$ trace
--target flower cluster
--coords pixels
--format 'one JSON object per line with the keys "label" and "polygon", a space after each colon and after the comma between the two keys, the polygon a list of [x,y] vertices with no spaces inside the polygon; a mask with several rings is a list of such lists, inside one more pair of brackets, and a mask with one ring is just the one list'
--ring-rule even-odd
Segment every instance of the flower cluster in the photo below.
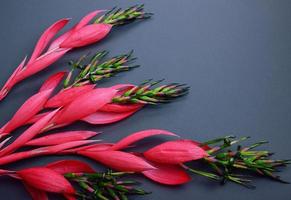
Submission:
{"label": "flower cluster", "polygon": [[[191,174],[199,175],[223,183],[231,181],[250,188],[254,187],[244,172],[252,172],[285,183],[276,173],[280,167],[290,164],[290,160],[272,160],[270,151],[254,149],[266,142],[260,142],[244,147],[239,144],[236,148],[232,147],[247,138],[236,139],[229,136],[205,142],[200,142],[189,139],[184,139],[173,133],[165,130],[155,129],[144,130],[131,134],[115,143],[104,142],[93,138],[98,136],[99,132],[80,130],[50,133],[49,131],[81,121],[96,125],[103,125],[118,122],[132,115],[146,106],[155,106],[170,102],[187,94],[189,89],[188,85],[176,83],[162,84],[162,80],[156,81],[148,80],[138,85],[132,84],[119,84],[108,87],[98,87],[101,80],[112,77],[119,73],[132,70],[140,65],[132,65],[135,60],[131,52],[113,57],[107,58],[108,51],[101,51],[96,53],[89,59],[87,54],[79,59],[70,63],[72,69],[68,72],[59,72],[50,76],[42,85],[36,94],[27,99],[7,123],[0,128],[0,176],[8,176],[22,181],[34,200],[48,200],[48,193],[62,194],[68,200],[82,199],[125,200],[131,195],[145,195],[149,193],[136,187],[136,181],[124,179],[124,176],[135,174],[143,176],[158,183],[166,185],[179,185],[187,183],[191,180]],[[105,37],[110,31],[112,27],[127,24],[137,20],[150,18],[151,14],[143,12],[143,5],[122,10],[115,8],[95,19],[94,23],[89,24],[101,11],[91,12],[70,30],[57,38],[48,46],[53,37],[66,25],[68,19],[60,20],[47,29],[39,40],[29,61],[24,60],[6,83],[0,93],[0,99],[4,98],[8,92],[15,84],[47,67],[58,59],[71,49],[95,43]],[[76,160],[62,160],[42,166],[29,168],[16,171],[3,169],[5,165],[29,158],[46,155],[72,155],[85,157],[97,162],[109,168],[108,172],[97,172],[87,163]],[[133,149],[127,150],[142,140],[149,137],[161,135],[171,137],[171,141],[163,142],[142,152],[137,152]],[[12,139],[12,135],[15,130],[24,125],[28,128],[21,134]],[[203,168],[194,168],[191,163],[202,163]]]}
{"label": "flower cluster", "polygon": [[88,14],[84,17],[71,29],[55,39],[54,38],[59,31],[70,21],[67,17],[56,22],[46,29],[39,39],[29,60],[26,62],[26,57],[13,73],[2,88],[0,92],[0,102],[14,86],[21,81],[46,68],[55,62],[63,56],[69,51],[76,48],[96,43],[106,37],[111,31],[112,27],[133,22],[133,21],[146,19],[150,17],[151,13],[145,13],[142,6],[137,5],[124,10],[118,9],[113,9],[100,16],[92,24],[91,22],[97,15],[105,12],[102,10],[97,10]]}

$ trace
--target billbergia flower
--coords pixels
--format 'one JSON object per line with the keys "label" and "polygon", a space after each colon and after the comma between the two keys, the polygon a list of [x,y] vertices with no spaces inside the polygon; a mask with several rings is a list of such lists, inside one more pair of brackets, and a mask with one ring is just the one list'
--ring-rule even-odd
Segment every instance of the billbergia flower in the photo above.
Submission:
{"label": "billbergia flower", "polygon": [[[41,35],[29,60],[26,63],[26,57],[13,73],[2,88],[0,92],[0,100],[2,100],[14,86],[21,81],[46,68],[55,62],[63,56],[69,51],[75,48],[84,46],[95,43],[106,37],[113,27],[117,27],[121,25],[130,23],[137,20],[141,20],[149,18],[152,15],[149,13],[145,13],[143,9],[143,5],[138,6],[134,6],[124,10],[114,8],[97,18],[95,17],[100,14],[105,12],[102,10],[98,10],[90,13],[84,17],[71,29],[54,40],[55,35],[70,21],[67,18],[59,20],[52,25]],[[92,24],[91,21],[96,18]]]}
{"label": "billbergia flower", "polygon": [[96,172],[91,166],[84,162],[76,160],[63,160],[51,163],[50,163],[45,166],[37,167],[33,167],[17,171],[0,170],[0,176],[6,175],[22,181],[26,189],[34,200],[48,200],[48,193],[62,194],[67,199],[87,199],[91,200],[96,199],[101,199],[105,200],[114,199],[128,199],[129,196],[136,195],[145,195],[149,193],[141,189],[133,187],[138,183],[136,181],[126,180],[123,177],[130,174],[123,172],[114,172],[110,171],[106,172]]}

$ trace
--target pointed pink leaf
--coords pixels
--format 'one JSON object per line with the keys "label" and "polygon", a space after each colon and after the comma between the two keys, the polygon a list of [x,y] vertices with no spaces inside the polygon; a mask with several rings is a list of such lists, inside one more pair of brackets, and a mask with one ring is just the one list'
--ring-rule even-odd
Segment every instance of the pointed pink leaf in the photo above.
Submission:
{"label": "pointed pink leaf", "polygon": [[179,140],[175,141],[171,141],[163,143],[152,148],[145,152],[144,155],[147,159],[158,163],[173,164],[179,164],[190,161],[200,159],[208,155],[205,150],[204,150],[196,144],[194,143],[190,140]]}
{"label": "pointed pink leaf", "polygon": [[132,134],[122,139],[112,146],[111,150],[120,150],[126,148],[130,145],[143,139],[149,137],[157,135],[164,135],[177,136],[177,135],[171,132],[165,130],[155,129],[150,129],[148,130],[140,131]]}
{"label": "pointed pink leaf", "polygon": [[96,142],[96,140],[87,140],[83,141],[75,141],[62,144],[53,146],[43,147],[27,151],[25,151],[14,153],[4,156],[0,157],[0,165],[3,165],[15,162],[21,160],[34,157],[46,155],[54,155],[68,149],[75,148],[84,145],[88,145],[88,144]]}
{"label": "pointed pink leaf", "polygon": [[69,51],[71,49],[56,49],[56,50],[48,52],[39,57],[28,65],[27,65],[25,69],[18,73],[19,74],[15,77],[15,81],[16,83],[32,75],[37,73],[37,72],[41,71],[46,68],[53,63],[59,59]]}
{"label": "pointed pink leaf", "polygon": [[33,167],[35,168],[30,168],[18,171],[17,173],[22,180],[27,184],[37,189],[48,192],[59,193],[63,193],[74,194],[75,192],[74,188],[73,187],[69,182],[68,180],[63,177],[63,176],[52,170],[44,167]]}
{"label": "pointed pink leaf", "polygon": [[63,48],[72,48],[84,46],[97,42],[105,37],[110,31],[112,27],[113,26],[106,24],[92,24],[82,27],[82,28],[75,31],[66,39],[60,44],[60,47]]}
{"label": "pointed pink leaf", "polygon": [[16,84],[15,79],[15,78],[18,74],[23,68],[25,64],[27,57],[24,58],[24,59],[15,70],[6,82],[4,86],[2,88],[0,92],[0,101],[4,98],[12,87]]}
{"label": "pointed pink leaf", "polygon": [[51,134],[38,138],[32,140],[26,143],[26,146],[45,146],[56,145],[74,141],[78,141],[85,140],[92,137],[93,137],[100,133],[89,131],[66,131],[68,132],[63,132],[59,133]]}
{"label": "pointed pink leaf", "polygon": [[53,24],[47,29],[44,32],[41,36],[37,43],[33,53],[28,63],[29,64],[34,61],[37,57],[39,57],[50,41],[64,26],[68,23],[69,19],[61,19]]}
{"label": "pointed pink leaf", "polygon": [[66,73],[67,72],[60,72],[56,73],[51,76],[44,82],[39,91],[41,92],[42,91],[51,89],[55,89],[63,78]]}
{"label": "pointed pink leaf", "polygon": [[43,109],[44,105],[49,97],[50,93],[51,95],[52,90],[45,90],[34,95],[27,100],[18,110],[7,124],[3,130],[3,132],[8,133],[23,125],[29,120],[36,114],[41,110]]}
{"label": "pointed pink leaf", "polygon": [[47,196],[46,192],[45,192],[41,190],[39,190],[25,183],[24,184],[24,185],[26,189],[29,193],[31,196],[33,200],[48,200],[48,196]]}
{"label": "pointed pink leaf", "polygon": [[16,150],[21,147],[30,140],[40,133],[43,128],[48,125],[48,123],[59,110],[58,109],[54,111],[53,111],[49,114],[45,116],[38,121],[30,127],[24,132],[12,143],[0,151],[0,156],[10,153]]}
{"label": "pointed pink leaf", "polygon": [[77,30],[82,28],[88,24],[95,16],[102,12],[104,12],[104,10],[97,10],[92,12],[91,12],[82,18],[78,24],[76,25],[74,29]]}
{"label": "pointed pink leaf", "polygon": [[45,167],[51,169],[60,174],[73,173],[94,173],[95,171],[90,165],[82,161],[76,160],[63,160],[55,162],[54,162],[47,165]]}
{"label": "pointed pink leaf", "polygon": [[75,31],[83,27],[89,23],[98,13],[103,12],[103,10],[97,10],[88,14],[80,20],[80,22],[78,23],[71,29],[65,33],[63,34],[55,40],[52,43],[49,48],[49,50],[53,49],[58,48],[61,43],[67,38]]}
{"label": "pointed pink leaf", "polygon": [[26,122],[25,125],[28,124],[32,124],[39,120],[43,117],[50,113],[50,111],[46,112],[38,114],[35,115]]}
{"label": "pointed pink leaf", "polygon": [[63,109],[58,116],[57,115],[55,121],[54,119],[55,124],[67,124],[83,118],[95,112],[106,104],[112,101],[112,97],[113,98],[117,91],[113,89],[107,88],[99,88],[88,92],[76,98],[76,99],[66,106]]}
{"label": "pointed pink leaf", "polygon": [[65,143],[52,146],[50,146],[39,148],[40,149],[47,152],[47,154],[52,154],[61,152],[65,150],[81,146],[86,145],[100,141],[101,140],[83,140],[79,141],[73,141]]}
{"label": "pointed pink leaf", "polygon": [[150,179],[161,184],[170,185],[179,185],[184,184],[190,181],[192,179],[191,178],[185,171],[185,170],[178,165],[171,165],[159,164],[155,163],[157,164],[152,164],[158,169],[150,170],[142,172],[144,176],[145,176]]}
{"label": "pointed pink leaf", "polygon": [[103,151],[108,150],[114,145],[111,143],[96,143],[98,144],[93,144],[80,147],[68,150],[68,152],[75,153],[79,151]]}
{"label": "pointed pink leaf", "polygon": [[86,118],[82,118],[82,121],[84,121],[91,124],[98,125],[104,124],[108,124],[120,121],[130,116],[139,110],[140,109],[136,109],[136,110],[128,112],[121,113],[117,113],[107,112],[98,111],[90,115],[85,117]]}
{"label": "pointed pink leaf", "polygon": [[129,104],[125,105],[110,103],[108,104],[107,104],[100,109],[100,111],[107,112],[122,113],[127,112],[134,111],[144,106],[141,104]]}
{"label": "pointed pink leaf", "polygon": [[94,89],[95,85],[85,85],[83,86],[70,88],[61,90],[61,91],[51,98],[48,101],[45,106],[45,107],[50,108],[52,108],[64,106],[70,103],[78,97]]}
{"label": "pointed pink leaf", "polygon": [[128,172],[140,172],[148,170],[155,169],[155,167],[154,167],[143,159],[139,157],[132,154],[120,151],[99,151],[94,152],[88,151],[80,151],[79,154],[85,156],[101,163],[111,168],[119,171]]}

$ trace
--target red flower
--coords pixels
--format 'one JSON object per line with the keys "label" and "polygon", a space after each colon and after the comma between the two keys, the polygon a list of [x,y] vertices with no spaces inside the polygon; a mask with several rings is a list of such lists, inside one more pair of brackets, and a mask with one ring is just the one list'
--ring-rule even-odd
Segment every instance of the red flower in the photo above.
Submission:
{"label": "red flower", "polygon": [[197,160],[207,156],[208,155],[205,150],[197,145],[198,144],[190,140],[178,140],[176,141],[171,141],[163,143],[152,148],[145,152],[144,155],[147,159],[158,163],[173,164],[179,164],[190,161],[195,160]]}
{"label": "red flower", "polygon": [[67,124],[71,123],[75,121],[83,118],[93,113],[94,113],[106,104],[110,102],[114,96],[116,94],[117,90],[109,88],[99,88],[88,92],[78,97],[73,101],[62,109],[61,111],[56,117],[53,121],[53,123],[58,125]]}
{"label": "red flower", "polygon": [[61,48],[74,48],[84,46],[97,42],[105,37],[110,31],[112,27],[112,25],[106,24],[93,24],[82,27],[81,29],[75,30],[73,31],[71,35],[68,36],[60,45]]}
{"label": "red flower", "polygon": [[101,163],[113,169],[125,172],[141,172],[143,171],[155,169],[155,167],[150,164],[143,159],[139,157],[132,154],[120,151],[108,151],[110,150],[91,152],[93,151],[85,151],[87,150],[78,152],[81,155],[88,157]]}
{"label": "red flower", "polygon": [[70,194],[75,194],[75,191],[71,184],[63,176],[51,169],[43,167],[33,167],[35,168],[30,168],[18,171],[17,174],[22,180],[26,184],[42,191],[57,193],[61,193],[61,194],[65,193]]}
{"label": "red flower", "polygon": [[187,174],[183,168],[178,165],[160,164],[156,163],[152,164],[158,169],[144,171],[144,172],[141,173],[148,178],[156,182],[167,185],[179,185],[184,184],[190,181],[191,179],[191,177]]}
{"label": "red flower", "polygon": [[90,131],[66,131],[68,132],[63,132],[59,133],[51,134],[38,138],[31,140],[24,145],[31,146],[47,146],[54,145],[63,144],[68,142],[85,140],[92,137],[93,137],[100,133]]}

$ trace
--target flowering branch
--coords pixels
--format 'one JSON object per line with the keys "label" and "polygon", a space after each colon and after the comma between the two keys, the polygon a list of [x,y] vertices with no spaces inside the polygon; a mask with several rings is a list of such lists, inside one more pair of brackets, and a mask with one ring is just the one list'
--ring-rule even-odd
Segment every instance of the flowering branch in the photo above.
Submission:
{"label": "flowering branch", "polygon": [[145,195],[149,193],[141,189],[135,188],[134,186],[138,182],[131,180],[120,180],[120,178],[129,173],[121,172],[112,172],[110,169],[108,172],[102,173],[68,173],[64,175],[69,181],[77,183],[79,185],[79,189],[75,194],[82,199],[100,199],[104,200],[115,199],[122,199],[127,200],[129,195]]}
{"label": "flowering branch", "polygon": [[280,178],[280,177],[274,174],[274,172],[279,172],[278,168],[284,166],[289,165],[291,160],[274,160],[270,158],[273,154],[266,150],[253,150],[258,147],[268,142],[264,141],[255,143],[249,146],[243,147],[241,145],[233,146],[238,143],[247,139],[249,137],[244,137],[237,139],[232,136],[228,136],[223,138],[220,138],[203,143],[202,146],[209,145],[217,145],[212,147],[207,151],[209,155],[208,157],[204,158],[204,160],[214,171],[208,172],[196,170],[189,167],[183,166],[192,172],[215,180],[219,180],[223,184],[227,181],[231,181],[242,185],[249,188],[255,188],[251,183],[250,176],[235,173],[235,170],[239,170],[240,172],[249,171],[253,172],[261,176],[269,177],[277,181],[284,183],[288,183]]}
{"label": "flowering branch", "polygon": [[[89,84],[94,84],[102,79],[112,77],[118,73],[128,71],[134,68],[139,67],[139,65],[130,65],[130,63],[136,59],[132,57],[133,50],[126,54],[119,55],[111,58],[105,61],[103,61],[105,57],[109,52],[107,51],[100,51],[93,56],[88,64],[83,64],[87,57],[86,55],[81,57],[79,60],[75,62],[71,61],[70,64],[72,67],[72,69],[68,75],[64,82],[64,88],[73,87]],[[70,84],[74,70],[79,70],[78,74],[73,82]]]}
{"label": "flowering branch", "polygon": [[0,101],[5,98],[9,91],[19,82],[43,70],[55,62],[72,49],[96,43],[106,37],[110,32],[112,27],[115,26],[131,23],[137,20],[143,20],[148,18],[152,15],[149,13],[145,13],[143,9],[143,5],[139,6],[134,6],[124,10],[118,9],[112,9],[105,14],[98,18],[91,25],[90,23],[96,16],[105,11],[99,10],[95,11],[88,14],[84,17],[71,29],[57,38],[53,40],[56,35],[69,21],[67,18],[59,20],[53,24],[42,34],[35,47],[30,59],[25,58],[12,74],[0,91]]}
{"label": "flowering branch", "polygon": [[105,14],[101,16],[97,19],[96,18],[95,23],[101,23],[110,24],[114,26],[124,25],[130,23],[137,20],[146,19],[150,18],[153,14],[144,12],[144,6],[143,4],[141,5],[136,5],[123,10],[121,8],[117,8],[115,7],[110,10]]}
{"label": "flowering branch", "polygon": [[42,199],[40,200],[48,199],[47,192],[61,194],[68,199],[81,199],[88,200],[99,199],[103,200],[116,199],[121,199],[126,200],[129,196],[136,195],[145,195],[150,193],[135,187],[138,182],[131,180],[124,180],[122,177],[130,173],[120,172],[114,172],[110,170],[107,172],[97,172],[91,168],[91,166],[84,162],[76,160],[62,160],[56,162],[50,163],[46,166],[29,168],[17,171],[0,170],[0,176],[9,176],[22,181],[28,191],[34,199]]}
{"label": "flowering branch", "polygon": [[113,103],[116,103],[127,104],[125,103],[134,104],[138,103],[143,104],[150,104],[165,103],[169,102],[174,99],[185,95],[189,93],[189,87],[185,86],[185,84],[181,84],[175,83],[163,85],[155,88],[151,88],[155,85],[163,81],[163,80],[158,81],[154,82],[151,82],[151,80],[147,80],[141,84],[130,89],[125,92],[121,95],[114,97],[112,100]]}

